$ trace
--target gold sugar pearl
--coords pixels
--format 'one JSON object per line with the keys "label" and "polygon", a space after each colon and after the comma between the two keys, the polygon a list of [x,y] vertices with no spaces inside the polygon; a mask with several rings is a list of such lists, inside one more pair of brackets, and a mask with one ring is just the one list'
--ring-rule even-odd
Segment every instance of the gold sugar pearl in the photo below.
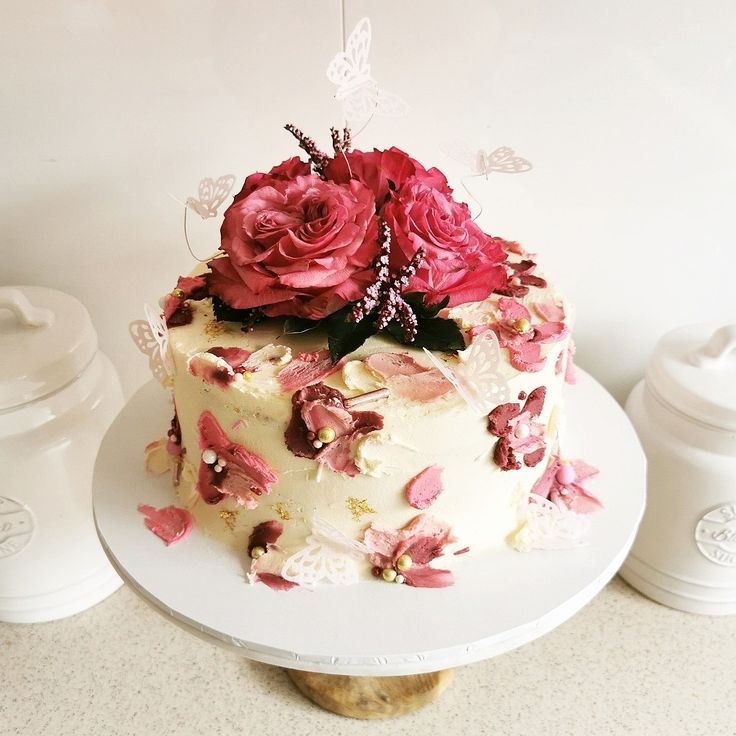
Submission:
{"label": "gold sugar pearl", "polygon": [[524,333],[528,332],[531,328],[531,324],[529,320],[525,318],[522,318],[513,323],[514,329],[520,333]]}
{"label": "gold sugar pearl", "polygon": [[383,579],[387,582],[394,582],[397,576],[397,574],[395,570],[391,568],[387,568],[382,571],[382,575]]}
{"label": "gold sugar pearl", "polygon": [[404,571],[409,570],[412,566],[413,562],[410,556],[406,554],[402,554],[397,560],[396,564],[396,568],[400,571]]}
{"label": "gold sugar pearl", "polygon": [[323,443],[326,444],[330,443],[334,441],[336,437],[336,433],[334,429],[330,427],[323,427],[318,430],[317,437],[318,440]]}
{"label": "gold sugar pearl", "polygon": [[254,546],[252,549],[250,554],[252,559],[257,560],[267,552],[263,547],[259,546]]}

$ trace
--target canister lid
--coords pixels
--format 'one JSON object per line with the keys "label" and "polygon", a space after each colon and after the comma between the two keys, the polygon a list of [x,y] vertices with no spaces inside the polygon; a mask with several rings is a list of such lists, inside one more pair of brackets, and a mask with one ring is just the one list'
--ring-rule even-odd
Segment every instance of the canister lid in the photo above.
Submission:
{"label": "canister lid", "polygon": [[0,286],[0,410],[13,408],[50,394],[75,379],[91,361],[97,351],[97,336],[86,308],[72,296],[52,289],[34,286]]}
{"label": "canister lid", "polygon": [[675,409],[695,420],[729,431],[736,431],[736,324],[720,326],[716,323],[691,325],[678,328],[664,335],[657,344],[646,371],[646,380],[649,387],[663,400]]}

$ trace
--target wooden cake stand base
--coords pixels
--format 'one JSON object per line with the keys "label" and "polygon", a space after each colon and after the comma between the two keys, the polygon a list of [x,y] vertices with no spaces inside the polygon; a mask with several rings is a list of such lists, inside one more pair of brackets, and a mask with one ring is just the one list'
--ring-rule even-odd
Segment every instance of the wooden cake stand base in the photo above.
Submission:
{"label": "wooden cake stand base", "polygon": [[288,675],[301,693],[321,707],[339,715],[359,719],[372,720],[392,718],[413,712],[434,701],[451,684],[455,670],[448,669],[426,674],[382,677],[333,675],[294,670],[287,670]]}

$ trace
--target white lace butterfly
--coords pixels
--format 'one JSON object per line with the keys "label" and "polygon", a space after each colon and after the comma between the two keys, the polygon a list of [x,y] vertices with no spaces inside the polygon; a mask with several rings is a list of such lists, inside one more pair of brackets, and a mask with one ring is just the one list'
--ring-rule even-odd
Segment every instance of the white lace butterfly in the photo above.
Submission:
{"label": "white lace butterfly", "polygon": [[486,414],[498,404],[509,402],[510,390],[507,382],[500,369],[502,364],[498,341],[494,333],[489,330],[476,337],[467,349],[458,353],[459,363],[454,370],[437,358],[425,347],[424,351],[432,363],[453,386],[468,405],[479,414]]}
{"label": "white lace butterfly", "polygon": [[408,113],[409,107],[401,98],[394,94],[381,89],[376,81],[372,76],[368,56],[371,43],[371,29],[370,20],[366,17],[359,21],[347,40],[345,51],[338,52],[327,67],[327,78],[338,87],[335,97],[342,102],[345,116],[347,120],[355,123],[365,121],[374,115],[393,116],[402,116]]}
{"label": "white lace butterfly", "polygon": [[283,565],[281,574],[286,580],[304,585],[312,585],[322,582],[344,585],[354,584],[358,581],[358,560],[369,553],[368,548],[361,543],[349,538],[323,519],[314,516],[311,522],[311,533],[307,538],[306,546],[287,559]]}
{"label": "white lace butterfly", "polygon": [[530,500],[525,509],[526,524],[522,532],[524,537],[523,543],[527,548],[552,550],[557,549],[568,549],[586,544],[586,536],[590,528],[590,520],[587,516],[570,511],[564,504],[557,504],[534,494],[530,494]]}
{"label": "white lace butterfly", "polygon": [[221,205],[230,193],[235,182],[235,176],[231,175],[223,175],[215,181],[211,177],[204,178],[199,182],[198,194],[198,198],[190,197],[186,199],[186,206],[198,214],[204,219],[215,217]]}
{"label": "white lace butterfly", "polygon": [[442,147],[447,154],[470,169],[472,176],[483,176],[487,177],[492,173],[522,173],[530,170],[533,166],[527,159],[516,155],[514,149],[506,146],[499,147],[489,153],[483,149],[475,150],[461,142]]}
{"label": "white lace butterfly", "polygon": [[137,320],[130,323],[129,330],[131,336],[139,350],[144,354],[148,356],[150,369],[155,378],[163,383],[173,370],[168,349],[168,329],[161,313],[154,310],[146,303],[144,309],[146,320]]}

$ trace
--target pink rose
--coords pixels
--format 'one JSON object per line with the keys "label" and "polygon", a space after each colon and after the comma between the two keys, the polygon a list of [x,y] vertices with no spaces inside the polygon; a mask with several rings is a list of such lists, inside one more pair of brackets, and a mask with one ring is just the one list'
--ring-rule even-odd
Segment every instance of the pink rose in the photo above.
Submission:
{"label": "pink rose", "polygon": [[436,189],[414,177],[407,180],[399,191],[391,196],[383,211],[383,216],[393,233],[392,252],[392,267],[397,268],[407,263],[421,246],[426,250],[426,259],[410,282],[406,292],[421,292],[426,294],[427,303],[435,303],[448,296],[450,307],[472,301],[481,301],[508,280],[503,265],[506,255],[498,240],[487,235],[472,221],[467,205],[455,202],[448,192]]}
{"label": "pink rose", "polygon": [[393,147],[387,150],[381,151],[375,149],[371,152],[353,151],[344,155],[338,154],[325,166],[325,174],[328,179],[343,184],[355,178],[373,191],[378,210],[382,207],[392,190],[399,190],[408,178],[414,177],[419,181],[448,194],[452,192],[444,175],[436,168],[426,169],[418,162],[400,149]]}
{"label": "pink rose", "polygon": [[299,157],[292,157],[275,166],[267,173],[256,172],[247,177],[241,190],[234,198],[233,204],[239,201],[250,194],[257,189],[270,185],[277,181],[293,180],[296,176],[305,176],[311,174],[311,167],[309,163],[300,160]]}
{"label": "pink rose", "polygon": [[222,248],[226,255],[208,262],[212,272],[209,282],[210,292],[235,309],[260,307],[267,316],[295,315],[311,319],[321,318],[360,298],[372,278],[371,263],[377,252],[374,198],[370,190],[357,181],[341,185],[310,175],[299,175],[292,179],[277,180],[272,177],[270,182],[235,200],[225,213],[221,230]]}

